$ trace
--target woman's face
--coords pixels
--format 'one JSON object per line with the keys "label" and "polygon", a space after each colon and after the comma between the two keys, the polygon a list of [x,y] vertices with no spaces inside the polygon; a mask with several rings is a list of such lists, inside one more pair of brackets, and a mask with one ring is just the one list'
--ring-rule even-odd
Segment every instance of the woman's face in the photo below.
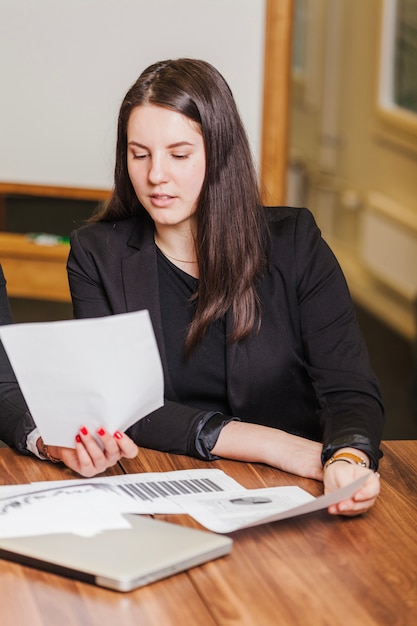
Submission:
{"label": "woman's face", "polygon": [[128,173],[138,199],[155,222],[156,227],[191,228],[198,201],[205,175],[206,165],[204,141],[198,124],[181,114],[169,109],[154,105],[142,105],[132,109],[127,128],[127,155]]}

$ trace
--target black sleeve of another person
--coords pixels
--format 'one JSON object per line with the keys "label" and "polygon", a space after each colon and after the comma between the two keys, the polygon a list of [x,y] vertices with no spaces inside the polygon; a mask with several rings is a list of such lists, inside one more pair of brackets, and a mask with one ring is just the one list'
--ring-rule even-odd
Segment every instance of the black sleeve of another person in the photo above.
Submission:
{"label": "black sleeve of another person", "polygon": [[[36,426],[31,416],[14,374],[13,370],[3,346],[0,341],[0,439],[9,446],[16,449],[25,454],[30,454],[26,448],[26,440],[28,435]],[[12,323],[12,318],[6,292],[6,282],[0,265],[0,325],[3,325]]]}

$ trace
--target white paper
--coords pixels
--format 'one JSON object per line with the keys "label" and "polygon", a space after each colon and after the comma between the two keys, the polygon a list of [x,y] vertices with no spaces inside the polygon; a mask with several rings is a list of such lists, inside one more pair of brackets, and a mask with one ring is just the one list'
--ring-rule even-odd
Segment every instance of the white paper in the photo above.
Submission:
{"label": "white paper", "polygon": [[80,485],[68,486],[55,485],[39,489],[30,487],[19,493],[0,498],[0,537],[15,537],[41,535],[53,533],[71,533],[86,536],[91,536],[104,530],[118,528],[128,528],[130,525],[120,512],[118,493],[114,493],[111,486],[92,484],[87,481]]}
{"label": "white paper", "polygon": [[71,533],[87,536],[112,528],[126,528],[130,525],[122,513],[152,514],[159,513],[183,513],[182,509],[167,497],[167,494],[187,492],[192,493],[220,492],[232,489],[240,493],[246,493],[246,489],[219,469],[202,469],[165,472],[145,473],[77,480],[36,482],[29,485],[15,485],[0,487],[0,537],[15,537],[53,533]]}
{"label": "white paper", "polygon": [[[181,507],[172,500],[171,495],[184,493],[193,494],[228,492],[232,490],[241,492],[246,490],[243,486],[219,469],[202,469],[178,470],[167,472],[151,472],[92,478],[88,479],[89,483],[94,484],[111,485],[119,497],[118,510],[125,513],[159,514],[183,513]],[[30,488],[39,490],[54,486],[61,487],[72,487],[84,484],[85,478],[65,481],[49,481],[32,483]]]}
{"label": "white paper", "polygon": [[[329,494],[315,498],[305,490],[294,486],[254,489],[246,489],[222,471],[215,469],[201,470],[197,469],[166,472],[146,473],[78,480],[41,482],[15,486],[13,495],[7,488],[0,489],[0,537],[9,537],[70,532],[82,535],[92,535],[107,529],[129,527],[128,522],[123,514],[187,513],[209,530],[220,533],[227,533],[248,527],[281,520],[326,508],[353,495],[366,480],[365,476],[346,486]],[[166,495],[185,491],[190,495]]]}
{"label": "white paper", "polygon": [[361,486],[368,477],[364,476],[346,486],[330,493],[316,498],[304,490],[298,487],[280,487],[246,490],[244,494],[240,491],[234,491],[218,494],[213,493],[197,496],[177,496],[172,498],[183,510],[208,529],[220,533],[228,533],[244,528],[280,520],[320,510],[351,497]]}
{"label": "white paper", "polygon": [[117,430],[124,431],[131,425],[163,404],[163,372],[157,345],[148,311],[142,311],[91,319],[6,325],[0,327],[0,338],[5,348],[30,411],[46,444],[73,448],[75,436],[83,425],[93,434],[100,426],[113,433]]}

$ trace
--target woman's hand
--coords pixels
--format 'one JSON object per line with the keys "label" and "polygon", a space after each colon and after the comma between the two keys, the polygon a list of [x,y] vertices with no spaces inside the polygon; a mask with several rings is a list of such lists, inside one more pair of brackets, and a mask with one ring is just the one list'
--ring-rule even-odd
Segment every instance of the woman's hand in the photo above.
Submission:
{"label": "woman's hand", "polygon": [[[79,474],[85,477],[90,477],[103,472],[117,463],[122,457],[133,458],[138,454],[138,446],[125,434],[117,432],[112,436],[102,428],[97,430],[97,434],[102,444],[102,449],[94,437],[83,426],[80,430],[75,439],[75,448],[70,448],[54,446],[48,446],[48,452],[50,456],[57,460],[61,461],[68,467]],[[40,437],[37,442],[38,449],[42,454],[43,443]]]}
{"label": "woman's hand", "polygon": [[[325,493],[329,493],[352,482],[364,474],[368,475],[368,479],[356,493],[350,498],[328,508],[329,513],[350,516],[358,515],[364,513],[372,507],[380,491],[379,474],[353,463],[340,461],[332,463],[323,471],[321,460],[322,444],[272,428],[244,422],[232,421],[224,426],[212,451],[214,455],[237,460],[264,463],[296,475],[317,480],[323,480]],[[342,451],[358,454],[357,450],[347,448]],[[366,455],[361,452],[361,456],[369,463]]]}
{"label": "woman's hand", "polygon": [[[373,506],[380,491],[380,475],[365,467],[353,463],[340,461],[330,464],[324,471],[324,487],[325,493],[329,493],[350,483],[362,476],[368,474],[368,479],[352,497],[328,508],[328,513],[338,515],[353,516],[363,514]],[[360,456],[367,457],[362,452]],[[351,450],[353,453],[358,451]]]}

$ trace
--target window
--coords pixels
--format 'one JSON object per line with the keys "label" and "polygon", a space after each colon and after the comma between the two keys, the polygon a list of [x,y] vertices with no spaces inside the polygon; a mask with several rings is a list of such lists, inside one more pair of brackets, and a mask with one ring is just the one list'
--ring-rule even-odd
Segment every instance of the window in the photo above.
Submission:
{"label": "window", "polygon": [[417,151],[417,0],[381,0],[380,43],[379,68],[378,111],[381,132],[388,137]]}

